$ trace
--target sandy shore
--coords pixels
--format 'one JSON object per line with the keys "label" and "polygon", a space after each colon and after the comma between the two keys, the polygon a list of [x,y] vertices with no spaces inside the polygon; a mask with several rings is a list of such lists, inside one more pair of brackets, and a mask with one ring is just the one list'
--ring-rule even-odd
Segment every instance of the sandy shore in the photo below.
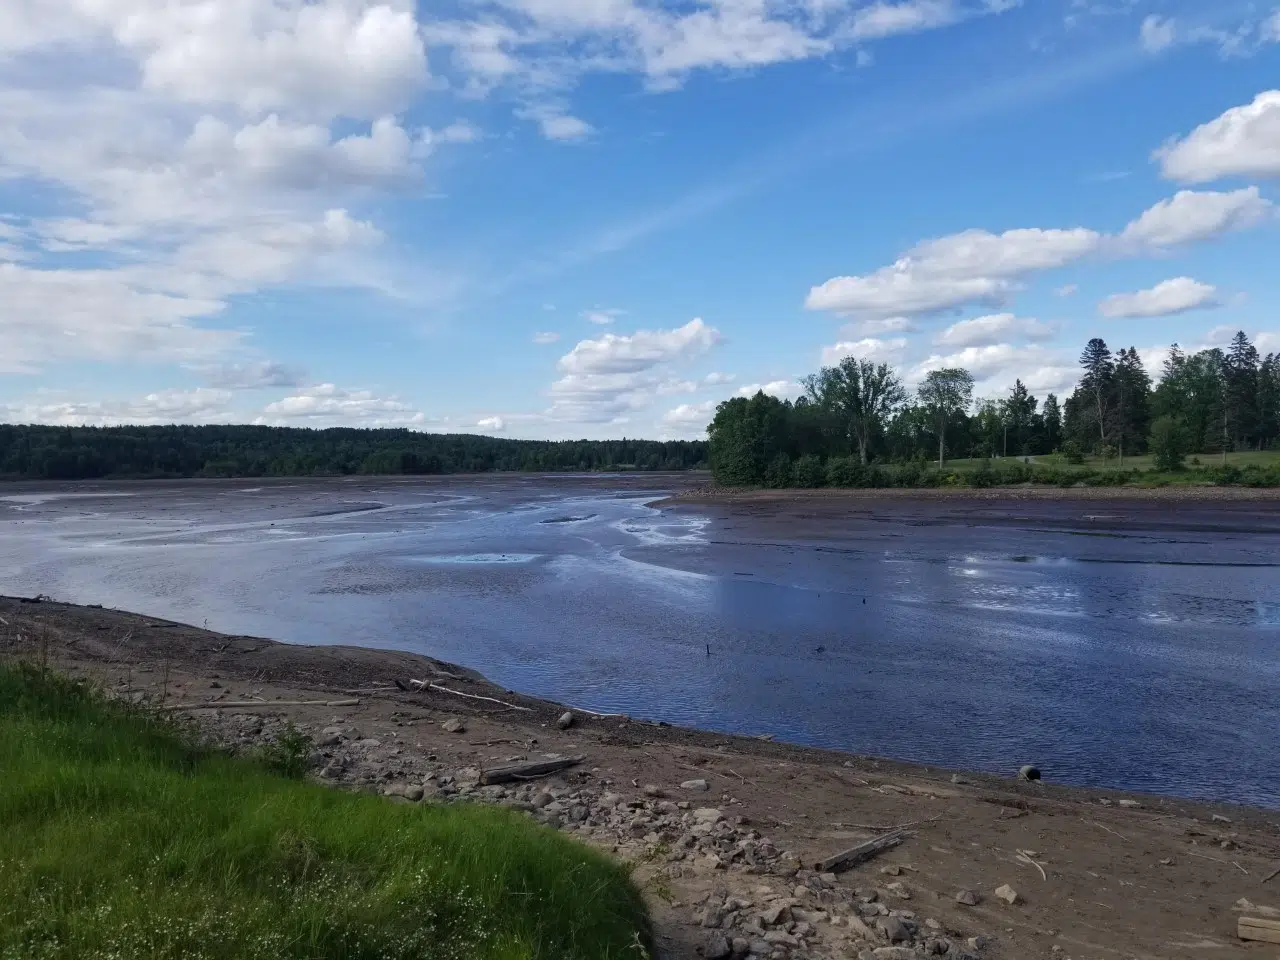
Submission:
{"label": "sandy shore", "polygon": [[[650,894],[665,957],[712,956],[742,944],[791,957],[917,957],[945,946],[947,955],[1004,958],[1176,958],[1275,957],[1276,949],[1235,939],[1239,899],[1253,901],[1255,916],[1280,905],[1280,878],[1262,883],[1280,859],[1280,814],[1271,811],[1056,786],[923,767],[578,712],[571,727],[557,728],[564,706],[522,697],[455,666],[397,652],[345,647],[307,647],[225,635],[113,610],[0,598],[0,651],[91,677],[121,696],[144,696],[189,716],[221,742],[249,746],[291,722],[317,738],[317,776],[346,787],[492,801],[524,807],[637,864],[637,878]],[[477,770],[546,753],[584,756],[583,764],[562,774],[508,790],[474,785]],[[913,825],[902,845],[832,880],[807,869],[816,861],[900,823]],[[911,935],[892,951],[882,921],[900,917]],[[1017,904],[1005,904],[993,892],[1006,883],[1019,893]],[[960,889],[979,894],[975,907],[956,902]],[[436,688],[401,690],[412,678],[436,684]],[[460,719],[463,732],[446,732],[443,722]],[[705,779],[706,792],[680,785]]]}

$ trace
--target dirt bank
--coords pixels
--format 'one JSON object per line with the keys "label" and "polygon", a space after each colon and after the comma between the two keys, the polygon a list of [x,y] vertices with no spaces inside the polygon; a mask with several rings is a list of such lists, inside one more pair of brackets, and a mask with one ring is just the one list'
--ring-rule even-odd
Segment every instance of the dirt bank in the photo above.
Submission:
{"label": "dirt bank", "polygon": [[[1280,908],[1280,878],[1262,883],[1280,859],[1280,813],[1020,782],[614,718],[576,714],[567,730],[556,725],[565,708],[502,690],[467,670],[404,653],[345,647],[308,647],[226,635],[113,610],[0,598],[0,644],[6,656],[37,660],[95,679],[120,696],[145,697],[192,717],[221,742],[248,747],[292,722],[315,737],[317,776],[337,784],[417,797],[468,798],[514,805],[637,863],[637,876],[651,896],[665,957],[684,958],[747,949],[757,956],[904,958],[932,955],[1004,958],[1273,958],[1277,948],[1240,943],[1235,936],[1238,899]],[[833,879],[808,869],[815,861],[901,823],[912,832],[900,846]],[[480,770],[549,753],[586,758],[580,766],[549,778],[503,787],[477,785]],[[1020,895],[1012,906],[994,895],[1003,884]],[[961,889],[977,894],[975,906],[956,902]],[[412,679],[435,684],[422,690],[400,690]],[[442,727],[451,718],[461,721],[460,733]],[[705,780],[706,790],[680,785]]]}
{"label": "dirt bank", "polygon": [[846,502],[889,501],[947,502],[1103,501],[1204,502],[1280,502],[1280,488],[1227,487],[1191,485],[1159,487],[1120,486],[1116,487],[1066,487],[1023,485],[1011,487],[974,488],[962,487],[916,488],[833,488],[773,490],[769,489],[744,489],[701,484],[654,503],[654,507],[684,504],[745,504],[760,505],[827,504]]}

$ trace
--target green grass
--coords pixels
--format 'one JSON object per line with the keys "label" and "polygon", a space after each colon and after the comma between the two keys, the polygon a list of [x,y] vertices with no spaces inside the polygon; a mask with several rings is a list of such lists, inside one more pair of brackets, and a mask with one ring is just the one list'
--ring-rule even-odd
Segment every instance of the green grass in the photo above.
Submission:
{"label": "green grass", "polygon": [[81,684],[31,667],[0,665],[0,958],[118,958],[122,960],[223,958],[565,960],[646,957],[651,943],[646,908],[625,867],[512,811],[464,804],[411,806],[314,785],[269,769],[268,761],[234,758],[201,747],[178,727],[137,707],[111,702]]}

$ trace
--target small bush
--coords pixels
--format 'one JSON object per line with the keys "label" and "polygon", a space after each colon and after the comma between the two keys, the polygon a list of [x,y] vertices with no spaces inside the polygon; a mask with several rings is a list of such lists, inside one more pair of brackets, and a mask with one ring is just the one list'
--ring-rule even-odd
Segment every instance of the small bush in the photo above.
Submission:
{"label": "small bush", "polygon": [[1152,452],[1154,465],[1157,470],[1171,472],[1183,469],[1186,443],[1185,432],[1181,423],[1170,416],[1162,416],[1152,423],[1149,445]]}
{"label": "small bush", "polygon": [[826,472],[822,462],[818,457],[811,455],[804,455],[796,462],[794,470],[794,481],[796,486],[804,488],[813,488],[822,486],[826,478]]}
{"label": "small bush", "polygon": [[258,753],[258,759],[268,770],[293,779],[302,779],[311,765],[310,756],[315,746],[308,736],[290,723],[275,739],[260,749]]}
{"label": "small bush", "polygon": [[765,486],[779,489],[791,486],[793,475],[791,458],[784,452],[779,452],[767,466],[764,480]]}
{"label": "small bush", "polygon": [[832,458],[828,460],[826,468],[826,482],[829,486],[850,488],[862,486],[864,479],[864,468],[856,457],[849,456]]}
{"label": "small bush", "polygon": [[1078,443],[1073,440],[1068,440],[1063,444],[1062,451],[1062,455],[1066,462],[1070,464],[1079,465],[1085,463],[1085,457]]}

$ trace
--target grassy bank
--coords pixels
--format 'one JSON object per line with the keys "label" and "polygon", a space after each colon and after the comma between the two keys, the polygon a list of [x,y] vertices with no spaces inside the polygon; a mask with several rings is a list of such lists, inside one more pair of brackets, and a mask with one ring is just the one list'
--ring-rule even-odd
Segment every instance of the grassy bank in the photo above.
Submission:
{"label": "grassy bank", "polygon": [[184,730],[138,708],[111,701],[63,677],[24,666],[0,666],[0,955],[9,958],[410,958],[449,960],[590,960],[646,956],[649,934],[645,907],[623,867],[511,811],[468,805],[398,805],[378,797],[341,792],[292,778],[297,749],[253,760],[229,757],[201,747]]}

